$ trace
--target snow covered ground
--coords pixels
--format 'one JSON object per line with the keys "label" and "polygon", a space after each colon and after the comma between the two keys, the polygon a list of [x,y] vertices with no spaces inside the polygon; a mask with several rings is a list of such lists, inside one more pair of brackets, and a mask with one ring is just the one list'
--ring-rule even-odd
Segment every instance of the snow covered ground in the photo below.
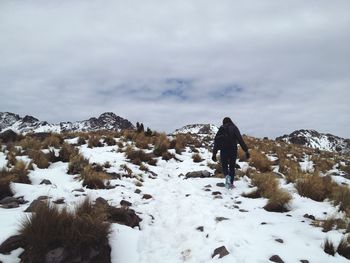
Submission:
{"label": "snow covered ground", "polygon": [[[290,207],[291,211],[286,213],[268,212],[262,208],[266,203],[265,199],[252,199],[241,197],[242,193],[251,191],[250,179],[244,176],[237,180],[235,189],[228,190],[216,184],[224,182],[219,178],[185,178],[184,174],[191,171],[206,170],[214,172],[206,165],[212,154],[204,148],[199,150],[204,162],[194,163],[191,157],[193,153],[188,149],[185,153],[176,156],[180,161],[172,159],[168,161],[159,159],[157,166],[148,166],[150,170],[158,175],[155,179],[150,178],[147,173],[140,171],[137,165],[127,164],[136,174],[142,174],[144,182],[142,186],[137,187],[133,178],[111,180],[111,185],[120,185],[113,189],[94,190],[86,189],[84,193],[74,191],[83,185],[72,176],[66,173],[68,164],[60,162],[52,164],[48,169],[36,169],[29,174],[33,185],[19,184],[12,184],[16,197],[23,196],[29,203],[13,209],[0,209],[0,243],[16,232],[30,202],[43,195],[47,195],[53,200],[64,198],[67,206],[73,208],[87,196],[94,200],[99,197],[106,199],[111,205],[118,206],[121,200],[126,200],[132,203],[132,207],[142,219],[140,230],[113,223],[110,238],[113,263],[204,262],[217,262],[242,263],[269,262],[270,256],[277,255],[285,262],[299,262],[303,260],[314,263],[348,262],[345,258],[337,254],[333,257],[325,253],[322,246],[327,237],[337,244],[342,236],[342,230],[334,230],[324,233],[322,229],[311,225],[311,220],[303,216],[310,213],[318,219],[325,219],[333,215],[340,216],[336,208],[328,202],[318,202],[299,196],[291,183],[285,185],[283,179],[281,187],[289,190],[294,194]],[[108,161],[112,166],[109,171],[120,171],[120,165],[126,163],[125,155],[115,150],[115,146],[102,147],[90,149],[83,145],[79,149],[90,161],[102,164]],[[24,250],[18,249],[10,255],[0,255],[0,262],[20,262],[18,255]],[[222,258],[212,258],[213,250],[224,245],[230,254]],[[39,185],[42,179],[49,179],[53,185]],[[0,166],[6,165],[5,156],[0,152]],[[306,161],[302,168],[308,169],[313,166]],[[147,200],[142,198],[143,194],[149,194],[153,197]],[[137,188],[141,190],[141,194],[134,193]],[[247,167],[247,163],[241,163],[242,167]]]}

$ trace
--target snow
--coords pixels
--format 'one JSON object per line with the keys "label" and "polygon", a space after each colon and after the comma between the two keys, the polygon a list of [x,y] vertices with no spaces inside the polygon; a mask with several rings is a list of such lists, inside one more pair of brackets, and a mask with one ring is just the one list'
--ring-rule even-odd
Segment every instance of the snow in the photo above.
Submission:
{"label": "snow", "polygon": [[[128,163],[134,174],[143,174],[143,182],[141,187],[137,187],[133,178],[124,178],[120,180],[111,180],[111,185],[120,185],[113,190],[98,190],[84,189],[87,196],[93,200],[101,196],[112,205],[118,206],[122,199],[132,202],[132,207],[142,219],[139,229],[113,223],[109,240],[112,250],[111,255],[113,263],[184,262],[217,262],[244,263],[267,262],[271,256],[277,254],[286,262],[298,262],[302,259],[320,263],[346,262],[345,258],[338,255],[332,257],[324,253],[322,245],[327,237],[338,243],[342,236],[342,230],[333,230],[327,233],[322,232],[322,229],[311,225],[311,220],[304,218],[304,214],[311,214],[320,219],[343,215],[329,202],[318,202],[298,195],[292,184],[284,184],[281,178],[281,187],[293,193],[293,199],[290,205],[291,211],[286,213],[267,212],[263,208],[267,200],[262,198],[252,199],[241,197],[242,193],[251,191],[250,179],[244,176],[235,181],[235,190],[228,190],[216,185],[224,180],[217,178],[196,178],[186,179],[183,175],[190,171],[207,170],[213,172],[207,165],[211,158],[211,153],[206,149],[200,147],[199,152],[204,161],[195,164],[192,159],[192,153],[188,147],[183,154],[175,156],[181,161],[174,160],[164,161],[159,158],[157,166],[147,166],[158,175],[156,179],[151,179],[135,165]],[[31,202],[39,196],[46,195],[52,200],[63,197],[68,207],[73,208],[85,198],[82,193],[74,192],[75,189],[82,188],[82,184],[72,175],[67,174],[68,163],[57,162],[44,169],[36,169],[29,174],[32,185],[13,183],[12,187],[16,194]],[[120,165],[126,163],[125,154],[117,152],[117,146],[109,146],[92,148],[82,145],[79,151],[91,162],[102,164],[108,161],[112,166],[109,171],[120,171]],[[0,208],[0,243],[12,235],[16,234],[23,212],[31,203],[7,210]],[[19,249],[8,255],[0,255],[2,262],[19,262],[18,256],[23,250]],[[231,254],[221,259],[212,257],[213,250],[224,245]],[[310,161],[306,160],[300,164],[306,170],[311,167]],[[0,152],[0,165],[6,165],[5,155]],[[39,185],[44,178],[50,180],[53,185]],[[221,191],[222,199],[212,196],[213,191]],[[151,194],[153,198],[148,200],[142,199],[142,194]],[[248,167],[247,162],[239,162],[244,172]],[[143,191],[141,195],[135,193],[136,187]],[[223,217],[228,220],[216,221],[216,217]],[[278,238],[284,240],[283,244],[276,242]],[[203,191],[209,184],[211,191]],[[197,227],[203,227],[203,232],[199,231]]]}

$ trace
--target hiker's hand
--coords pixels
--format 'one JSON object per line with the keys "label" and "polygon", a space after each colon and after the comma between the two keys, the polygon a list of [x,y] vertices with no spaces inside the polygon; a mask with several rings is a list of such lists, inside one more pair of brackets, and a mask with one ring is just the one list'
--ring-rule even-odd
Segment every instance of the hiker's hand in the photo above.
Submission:
{"label": "hiker's hand", "polygon": [[215,162],[217,162],[216,154],[213,154],[212,156],[212,160]]}
{"label": "hiker's hand", "polygon": [[250,158],[250,154],[247,150],[245,153],[245,159],[248,160]]}

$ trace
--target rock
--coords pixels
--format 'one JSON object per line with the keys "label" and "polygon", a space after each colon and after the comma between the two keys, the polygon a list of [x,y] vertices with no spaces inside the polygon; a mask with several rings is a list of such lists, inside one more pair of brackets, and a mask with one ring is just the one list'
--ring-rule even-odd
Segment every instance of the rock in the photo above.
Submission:
{"label": "rock", "polygon": [[207,188],[203,190],[206,191],[208,192],[212,190],[208,188]]}
{"label": "rock", "polygon": [[11,203],[6,204],[0,206],[3,208],[8,209],[20,207],[18,206],[20,205],[16,202],[13,202]]}
{"label": "rock", "polygon": [[220,195],[216,195],[215,194],[214,199],[222,199],[224,198]]}
{"label": "rock", "polygon": [[34,200],[24,212],[34,212],[42,206],[43,206],[46,204],[42,201],[37,199],[35,200]]}
{"label": "rock", "polygon": [[284,243],[285,242],[281,239],[275,239],[275,241],[280,243]]}
{"label": "rock", "polygon": [[19,203],[19,200],[17,198],[11,197],[6,197],[0,200],[0,204],[7,205],[5,204],[14,203]]}
{"label": "rock", "polygon": [[54,201],[53,202],[53,203],[58,204],[64,204],[65,203],[64,199],[65,200],[64,198],[59,198]]}
{"label": "rock", "polygon": [[65,262],[65,260],[67,260],[69,256],[67,252],[67,250],[62,247],[60,247],[49,251],[45,256],[45,263],[58,263]]}
{"label": "rock", "polygon": [[148,194],[144,194],[142,198],[143,199],[151,199],[152,197],[152,195]]}
{"label": "rock", "polygon": [[44,201],[48,199],[50,198],[47,196],[40,196],[35,200]]}
{"label": "rock", "polygon": [[284,263],[284,262],[278,255],[274,255],[268,259],[270,260],[270,261],[278,263]]}
{"label": "rock", "polygon": [[309,261],[307,260],[300,260],[301,263],[309,263]]}
{"label": "rock", "polygon": [[74,192],[76,191],[77,192],[84,192],[86,191],[82,188],[78,189],[75,189],[71,191]]}
{"label": "rock", "polygon": [[133,227],[138,226],[139,228],[139,222],[140,224],[141,220],[136,214],[134,210],[123,207],[119,208],[114,208],[116,207],[109,206],[107,209],[107,216],[109,221],[115,223],[117,223],[129,226],[133,228]]}
{"label": "rock", "polygon": [[3,143],[13,142],[18,140],[19,136],[18,134],[11,130],[7,130],[1,133],[0,134],[0,139],[1,139]]}
{"label": "rock", "polygon": [[191,196],[191,194],[186,194],[185,197],[187,197]]}
{"label": "rock", "polygon": [[202,226],[200,226],[195,229],[201,232],[205,231],[204,230],[204,227]]}
{"label": "rock", "polygon": [[217,183],[216,186],[221,187],[225,187],[225,183]]}
{"label": "rock", "polygon": [[225,246],[221,246],[221,247],[216,248],[213,253],[212,256],[212,258],[216,257],[218,254],[220,259],[221,258],[230,254],[227,250]]}
{"label": "rock", "polygon": [[267,223],[266,222],[262,222],[261,225],[266,225]]}
{"label": "rock", "polygon": [[25,242],[23,236],[21,235],[14,235],[5,240],[0,246],[0,253],[3,254],[7,254],[11,252],[12,251],[25,246]]}
{"label": "rock", "polygon": [[306,214],[302,217],[307,218],[312,220],[316,220],[315,216],[307,214]]}
{"label": "rock", "polygon": [[210,172],[206,170],[200,170],[202,171],[197,171],[189,172],[184,176],[187,178],[201,178],[210,177],[212,176]]}
{"label": "rock", "polygon": [[40,185],[43,184],[47,185],[51,185],[52,184],[50,180],[45,179],[41,181]]}
{"label": "rock", "polygon": [[132,206],[132,203],[125,200],[121,200],[120,203],[121,206],[125,206],[128,207]]}
{"label": "rock", "polygon": [[211,193],[213,194],[211,195],[221,195],[221,192],[217,191],[215,191]]}
{"label": "rock", "polygon": [[141,193],[141,190],[140,189],[136,189],[134,192],[134,193],[139,194]]}
{"label": "rock", "polygon": [[215,218],[216,222],[220,222],[226,220],[230,220],[228,218],[222,217],[217,217]]}
{"label": "rock", "polygon": [[243,209],[239,209],[239,212],[250,212],[247,210]]}
{"label": "rock", "polygon": [[209,184],[203,187],[208,188],[213,187]]}

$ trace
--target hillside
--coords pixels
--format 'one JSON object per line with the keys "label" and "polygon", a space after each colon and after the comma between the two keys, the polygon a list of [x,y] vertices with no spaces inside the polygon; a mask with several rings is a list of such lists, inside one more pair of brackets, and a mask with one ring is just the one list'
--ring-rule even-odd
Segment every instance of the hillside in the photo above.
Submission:
{"label": "hillside", "polygon": [[[86,262],[121,262],[253,262],[346,262],[349,257],[350,209],[350,159],[348,155],[314,150],[307,147],[250,137],[244,137],[251,151],[250,160],[244,160],[240,151],[238,163],[241,168],[237,170],[235,190],[224,189],[220,165],[211,161],[210,140],[206,137],[194,134],[179,134],[171,136],[155,133],[150,136],[130,130],[119,132],[73,132],[43,136],[28,135],[12,143],[2,144],[0,155],[0,200],[0,262],[13,262],[30,262],[30,258],[45,258],[46,262],[69,262],[85,256]],[[58,234],[63,221],[74,234],[78,228],[79,236],[68,232]],[[69,212],[58,213],[53,207],[77,212],[69,219]],[[32,220],[21,226],[24,216],[32,216]],[[330,244],[334,244],[336,252],[331,257],[332,251]],[[44,225],[46,231],[33,230]],[[70,243],[70,238],[78,238],[74,244]],[[87,196],[92,204],[83,203]],[[8,237],[19,235],[3,243]],[[34,247],[42,247],[37,252]],[[47,208],[46,201],[52,206]],[[93,238],[89,233],[96,233]]]}

